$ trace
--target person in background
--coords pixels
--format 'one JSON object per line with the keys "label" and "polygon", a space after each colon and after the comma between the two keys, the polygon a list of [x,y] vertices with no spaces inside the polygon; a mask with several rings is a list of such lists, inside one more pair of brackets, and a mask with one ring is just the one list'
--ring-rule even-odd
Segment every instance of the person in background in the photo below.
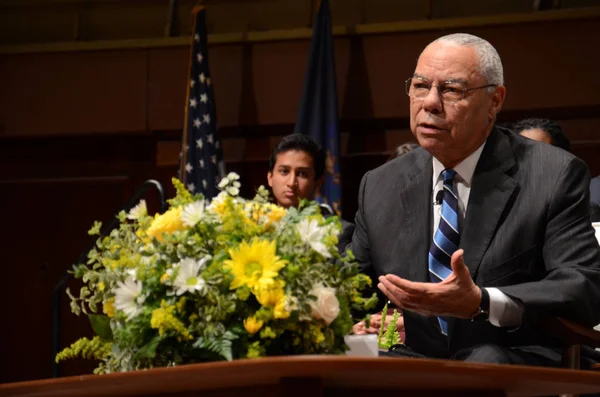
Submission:
{"label": "person in background", "polygon": [[590,222],[589,205],[589,172],[585,163],[565,150],[537,143],[496,125],[496,117],[506,97],[501,59],[492,45],[484,39],[461,33],[443,36],[429,44],[420,55],[414,72],[406,81],[406,93],[410,99],[410,127],[421,147],[366,173],[361,182],[355,221],[356,227],[350,246],[363,272],[369,275],[386,298],[403,310],[406,342],[382,354],[401,357],[429,357],[485,363],[560,366],[562,345],[539,328],[543,316],[557,316],[591,327],[600,322],[600,249]]}
{"label": "person in background", "polygon": [[566,134],[563,131],[559,124],[549,119],[535,118],[528,118],[517,122],[512,125],[511,129],[521,135],[531,139],[553,145],[567,151],[570,151],[570,141]]}
{"label": "person in background", "polygon": [[390,161],[419,147],[418,143],[412,142],[407,142],[396,147],[395,151],[392,154],[387,161]]}
{"label": "person in background", "polygon": [[[600,207],[600,175],[597,176],[591,179],[590,184],[590,199],[591,205],[596,207]],[[595,221],[600,221],[600,216],[597,216]]]}
{"label": "person in background", "polygon": [[[511,128],[515,131],[528,138],[555,146],[570,152],[570,141],[560,126],[556,123],[547,119],[533,118],[529,118],[520,121],[513,124]],[[596,176],[590,180],[590,204],[591,222],[600,222],[600,176]]]}
{"label": "person in background", "polygon": [[[296,133],[283,137],[272,153],[269,162],[269,169],[267,175],[268,184],[271,188],[277,204],[285,208],[297,207],[301,199],[314,200],[323,182],[326,163],[326,155],[322,148],[311,138],[303,134]],[[338,249],[342,252],[350,242],[355,225],[340,218],[342,225],[342,231],[338,238]],[[335,215],[329,205],[321,204],[322,215],[329,216]]]}

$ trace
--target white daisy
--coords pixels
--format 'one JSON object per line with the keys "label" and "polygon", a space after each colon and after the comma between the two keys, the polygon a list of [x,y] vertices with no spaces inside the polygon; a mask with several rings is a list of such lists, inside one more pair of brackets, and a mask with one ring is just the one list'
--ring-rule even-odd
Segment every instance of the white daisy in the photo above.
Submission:
{"label": "white daisy", "polygon": [[226,191],[232,196],[237,196],[239,193],[239,188],[238,188],[234,186],[229,186]]}
{"label": "white daisy", "polygon": [[223,204],[223,203],[228,195],[226,191],[222,191],[214,198],[213,198],[210,204],[207,208],[207,210],[214,213],[215,212],[215,208]]}
{"label": "white daisy", "polygon": [[220,189],[224,189],[229,184],[230,180],[229,181],[228,177],[223,177],[225,178],[222,178],[218,185],[218,186]]}
{"label": "white daisy", "polygon": [[141,310],[141,306],[146,298],[142,293],[142,282],[134,280],[133,278],[129,278],[122,282],[117,282],[118,287],[115,292],[115,308],[122,311],[127,315],[127,320],[130,320],[136,316]]}
{"label": "white daisy", "polygon": [[226,178],[232,181],[236,181],[240,179],[239,175],[234,172],[230,172],[227,176]]}
{"label": "white daisy", "polygon": [[326,245],[322,241],[326,234],[326,230],[318,226],[318,222],[314,220],[303,219],[296,227],[301,239],[304,243],[309,245],[312,249],[327,258],[331,257]]}
{"label": "white daisy", "polygon": [[173,284],[176,289],[175,293],[179,296],[187,292],[202,291],[205,286],[205,281],[199,274],[205,264],[210,257],[207,256],[198,261],[191,258],[186,258],[179,262],[178,267],[178,272]]}
{"label": "white daisy", "polygon": [[204,200],[200,200],[189,204],[184,207],[181,214],[181,218],[185,226],[191,227],[195,226],[204,216],[205,209]]}
{"label": "white daisy", "polygon": [[127,216],[128,219],[132,220],[136,220],[143,216],[147,215],[147,206],[145,200],[142,199],[135,207],[131,208]]}

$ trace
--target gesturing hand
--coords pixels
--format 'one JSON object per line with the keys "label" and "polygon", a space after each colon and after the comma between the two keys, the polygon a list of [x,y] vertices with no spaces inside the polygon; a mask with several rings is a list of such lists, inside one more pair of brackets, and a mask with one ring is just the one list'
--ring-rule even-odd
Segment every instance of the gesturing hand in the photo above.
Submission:
{"label": "gesturing hand", "polygon": [[390,274],[379,277],[378,287],[396,306],[428,316],[448,316],[462,318],[471,318],[477,310],[481,301],[481,292],[472,280],[468,269],[463,261],[464,250],[460,249],[453,254],[451,260],[452,273],[443,281],[438,283],[430,283],[412,282]]}

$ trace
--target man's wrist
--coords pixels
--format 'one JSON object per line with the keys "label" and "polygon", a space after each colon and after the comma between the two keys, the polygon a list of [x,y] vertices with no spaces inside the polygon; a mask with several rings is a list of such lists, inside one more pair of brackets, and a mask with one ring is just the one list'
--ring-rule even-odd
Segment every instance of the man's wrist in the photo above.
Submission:
{"label": "man's wrist", "polygon": [[489,317],[490,305],[490,299],[489,292],[484,288],[478,287],[480,294],[480,301],[479,306],[476,311],[471,318],[472,321],[477,322],[484,321],[488,321]]}

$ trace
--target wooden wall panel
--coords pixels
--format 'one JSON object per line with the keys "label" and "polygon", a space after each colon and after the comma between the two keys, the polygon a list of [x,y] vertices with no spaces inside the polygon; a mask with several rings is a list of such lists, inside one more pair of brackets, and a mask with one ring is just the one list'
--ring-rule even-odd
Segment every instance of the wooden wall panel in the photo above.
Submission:
{"label": "wooden wall panel", "polygon": [[146,131],[147,79],[146,53],[141,50],[113,51],[4,55],[0,56],[0,74],[2,78],[2,86],[0,90],[0,130],[5,135],[35,135],[103,133],[137,131]]}
{"label": "wooden wall panel", "polygon": [[[504,110],[534,110],[548,108],[589,106],[600,104],[600,99],[594,87],[600,83],[594,69],[599,56],[588,49],[587,40],[600,40],[600,29],[596,29],[598,20],[535,24],[530,26],[513,26],[465,29],[490,40],[497,48],[503,59],[508,92]],[[249,49],[236,45],[215,45],[210,47],[211,67],[217,100],[217,108],[220,125],[224,127],[251,124],[294,124],[308,56],[309,42],[303,41],[254,43]],[[389,35],[335,38],[335,48],[340,110],[343,120],[408,118],[408,99],[404,92],[403,82],[414,70],[419,53],[426,44],[440,35],[441,31],[423,31]],[[165,130],[181,130],[184,108],[178,108],[185,86],[185,75],[188,53],[183,50],[152,50],[150,57],[151,83],[158,95],[150,95],[151,129]]]}
{"label": "wooden wall panel", "polygon": [[[0,373],[0,382],[52,377],[52,359],[52,293],[55,285],[93,240],[86,234],[95,219],[108,223],[143,181],[154,175],[155,150],[156,144],[153,136],[85,137],[75,138],[3,139],[0,148],[0,206],[3,210],[0,238],[4,249],[0,250],[0,261],[3,265],[4,286],[0,291],[3,302],[12,302],[5,307],[5,317],[11,320],[0,328],[0,354],[5,362]],[[78,318],[71,314],[68,304],[69,300],[62,292],[63,317],[61,346],[65,347],[80,337],[91,333],[86,318]],[[91,365],[75,362],[64,365],[63,374],[89,373]]]}
{"label": "wooden wall panel", "polygon": [[[51,345],[52,325],[52,292],[54,286],[90,242],[86,232],[95,219],[109,219],[126,199],[125,190],[129,187],[128,177],[122,176],[107,178],[37,180],[0,183],[3,193],[0,197],[0,207],[11,210],[5,211],[3,223],[11,225],[10,230],[2,233],[3,245],[9,249],[3,249],[0,255],[0,262],[6,264],[3,271],[5,283],[2,295],[14,299],[15,304],[5,305],[4,316],[12,320],[0,328],[2,344],[2,357],[11,365],[4,365],[0,375],[0,382],[50,377],[52,365]],[[79,321],[76,327],[62,327],[66,331],[63,346],[81,336],[86,324]],[[75,319],[68,308],[65,297],[64,308],[65,324],[72,324]],[[89,327],[85,333],[89,335]]]}

